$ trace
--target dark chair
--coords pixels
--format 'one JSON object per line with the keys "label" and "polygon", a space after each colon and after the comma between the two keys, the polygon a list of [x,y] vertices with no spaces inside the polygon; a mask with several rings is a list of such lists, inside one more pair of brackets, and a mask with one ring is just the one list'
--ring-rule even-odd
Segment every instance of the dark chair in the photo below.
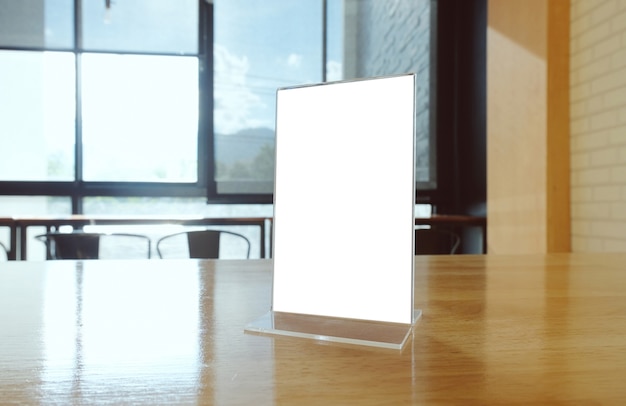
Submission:
{"label": "dark chair", "polygon": [[[231,258],[248,259],[250,255],[251,244],[248,238],[240,234],[223,230],[197,230],[193,231],[186,231],[168,235],[159,239],[156,244],[156,249],[160,258],[201,258],[206,259]],[[226,245],[231,248],[227,253],[223,248]],[[234,255],[233,251],[237,251],[238,255]]]}
{"label": "dark chair", "polygon": [[151,258],[151,241],[149,237],[143,235],[122,233],[99,233],[77,232],[67,233],[52,232],[34,237],[46,245],[47,253],[48,258],[57,260],[62,259],[126,259]]}
{"label": "dark chair", "polygon": [[455,233],[447,230],[434,228],[419,228],[415,230],[415,255],[436,255],[455,254],[460,244],[460,237]]}
{"label": "dark chair", "polygon": [[0,260],[8,260],[8,257],[9,251],[5,245],[1,242],[0,243]]}

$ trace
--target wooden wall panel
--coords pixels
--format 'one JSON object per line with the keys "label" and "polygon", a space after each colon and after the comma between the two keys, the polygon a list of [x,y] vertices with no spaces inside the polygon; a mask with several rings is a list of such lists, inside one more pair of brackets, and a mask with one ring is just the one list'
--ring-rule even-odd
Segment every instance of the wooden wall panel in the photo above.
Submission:
{"label": "wooden wall panel", "polygon": [[567,8],[567,0],[488,0],[487,56],[487,179],[488,253],[537,253],[569,250],[569,164],[567,95],[557,94],[562,83],[558,76],[563,69],[567,76],[567,61],[562,61],[560,46],[568,47],[568,34],[554,28],[555,21],[565,17],[555,14],[555,7]]}

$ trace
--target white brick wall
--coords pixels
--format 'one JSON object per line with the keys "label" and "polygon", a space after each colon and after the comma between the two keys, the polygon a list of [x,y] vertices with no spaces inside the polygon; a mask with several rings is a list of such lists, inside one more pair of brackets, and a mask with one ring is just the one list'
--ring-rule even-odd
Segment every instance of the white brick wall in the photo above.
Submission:
{"label": "white brick wall", "polygon": [[417,94],[417,119],[416,123],[417,149],[417,163],[416,180],[425,181],[430,179],[429,137],[430,133],[430,22],[431,4],[429,0],[356,0],[357,20],[355,49],[359,52],[351,58],[355,64],[355,77],[366,77],[407,73],[411,72],[416,74]]}
{"label": "white brick wall", "polygon": [[626,0],[571,0],[570,68],[571,156],[572,252],[626,251]]}

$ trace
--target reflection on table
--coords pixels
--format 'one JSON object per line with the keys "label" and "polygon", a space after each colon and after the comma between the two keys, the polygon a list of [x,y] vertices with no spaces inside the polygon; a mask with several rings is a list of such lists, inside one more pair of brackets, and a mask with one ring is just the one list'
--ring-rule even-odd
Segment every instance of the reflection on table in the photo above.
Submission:
{"label": "reflection on table", "polygon": [[244,333],[244,326],[270,309],[272,260],[227,261],[169,260],[8,262],[0,266],[0,400],[17,404],[59,403],[198,404],[468,404],[619,404],[626,396],[623,377],[626,373],[626,274],[623,269],[626,254],[556,254],[528,256],[416,256],[415,303],[424,313],[404,351],[326,343],[290,337],[270,337]]}

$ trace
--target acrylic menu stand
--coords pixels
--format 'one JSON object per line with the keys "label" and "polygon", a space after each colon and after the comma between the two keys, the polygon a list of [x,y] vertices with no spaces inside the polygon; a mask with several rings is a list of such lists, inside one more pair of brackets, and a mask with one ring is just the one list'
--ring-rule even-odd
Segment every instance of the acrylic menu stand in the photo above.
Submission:
{"label": "acrylic menu stand", "polygon": [[272,306],[270,312],[246,326],[245,331],[258,334],[283,335],[335,342],[399,349],[403,348],[421,311],[413,309],[414,223],[415,181],[414,177],[415,135],[415,78],[413,74],[391,76],[279,89],[277,95],[276,140],[276,167],[274,205],[274,260]]}

